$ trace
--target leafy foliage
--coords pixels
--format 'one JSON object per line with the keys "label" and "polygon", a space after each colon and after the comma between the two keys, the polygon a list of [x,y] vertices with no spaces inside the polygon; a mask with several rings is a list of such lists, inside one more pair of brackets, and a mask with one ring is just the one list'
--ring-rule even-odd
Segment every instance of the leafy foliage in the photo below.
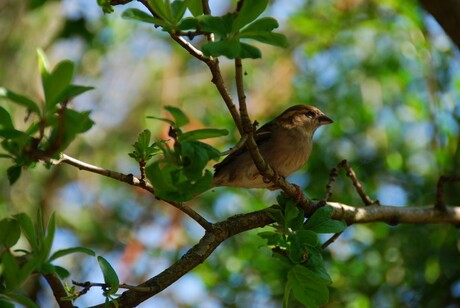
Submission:
{"label": "leafy foliage", "polygon": [[[281,34],[272,32],[279,26],[275,18],[268,17],[264,17],[257,19],[264,11],[268,4],[268,0],[245,0],[238,12],[232,13],[228,13],[222,16],[214,16],[202,14],[202,7],[200,7],[199,1],[148,1],[155,13],[155,17],[137,9],[128,9],[123,14],[124,18],[150,23],[160,26],[165,31],[174,33],[177,31],[195,31],[199,33],[214,34],[219,40],[205,42],[201,48],[205,55],[215,57],[224,56],[231,59],[238,58],[261,58],[261,51],[256,47],[250,44],[244,42],[241,40],[254,40],[267,44],[280,47],[287,47],[287,40],[285,36]],[[183,18],[184,14],[188,8],[194,17],[189,17]]]}
{"label": "leafy foliage", "polygon": [[66,60],[58,63],[52,71],[48,68],[47,60],[42,50],[37,50],[38,58],[44,95],[44,102],[40,104],[30,98],[0,87],[0,97],[27,108],[29,116],[34,116],[34,120],[30,121],[28,128],[21,130],[16,129],[9,112],[4,108],[0,106],[0,126],[1,148],[7,153],[1,154],[0,158],[8,158],[13,160],[13,165],[8,168],[7,173],[10,184],[16,182],[20,176],[23,167],[29,168],[34,167],[38,160],[43,159],[55,158],[75,139],[77,135],[88,131],[94,123],[89,117],[90,112],[86,111],[81,112],[68,108],[68,103],[72,98],[92,89],[92,87],[82,86],[71,84],[75,68],[73,62]]}
{"label": "leafy foliage", "polygon": [[[210,188],[213,178],[212,173],[208,170],[204,170],[210,160],[217,160],[220,156],[220,151],[207,144],[198,140],[223,136],[227,135],[229,131],[222,129],[200,129],[187,132],[182,132],[181,127],[189,123],[188,117],[178,108],[171,106],[164,107],[172,116],[173,120],[151,116],[149,118],[160,120],[170,124],[169,136],[172,138],[174,143],[172,148],[163,140],[157,142],[150,146],[161,150],[162,154],[162,158],[151,163],[146,169],[146,173],[147,177],[155,188],[156,195],[161,198],[167,200],[180,202],[189,200],[198,194],[205,191]],[[148,142],[143,142],[144,146],[148,146]]]}
{"label": "leafy foliage", "polygon": [[[0,247],[4,247],[0,252],[0,290],[0,297],[6,302],[10,301],[19,303],[28,307],[38,307],[28,298],[19,292],[22,284],[28,279],[31,274],[36,272],[45,275],[56,275],[61,279],[68,277],[70,274],[65,268],[52,264],[52,261],[69,254],[79,252],[94,256],[95,254],[93,250],[83,247],[74,247],[56,251],[51,255],[51,247],[54,240],[56,228],[56,220],[54,212],[51,216],[47,224],[44,224],[40,209],[37,213],[37,218],[35,224],[27,214],[21,213],[15,215],[11,218],[5,218],[0,221],[0,227],[2,231],[0,234]],[[26,238],[31,251],[22,249],[18,250],[11,250],[17,243],[21,234]]]}
{"label": "leafy foliage", "polygon": [[347,226],[343,221],[331,220],[332,208],[326,206],[320,208],[309,218],[305,221],[304,213],[298,208],[293,200],[288,198],[284,194],[280,194],[277,199],[279,207],[271,208],[269,214],[276,222],[274,226],[275,231],[266,231],[258,234],[267,241],[267,245],[272,248],[274,253],[281,256],[283,263],[287,263],[289,268],[287,275],[286,289],[284,295],[284,306],[289,306],[291,296],[299,302],[308,307],[315,307],[326,304],[329,298],[328,285],[332,283],[323,262],[321,243],[318,237],[317,233],[336,233],[343,232]]}

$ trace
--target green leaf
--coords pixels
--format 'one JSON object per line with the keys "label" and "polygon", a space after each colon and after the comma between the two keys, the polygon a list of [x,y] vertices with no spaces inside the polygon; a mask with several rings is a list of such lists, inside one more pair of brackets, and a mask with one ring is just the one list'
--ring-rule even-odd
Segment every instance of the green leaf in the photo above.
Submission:
{"label": "green leaf", "polygon": [[33,272],[40,268],[43,262],[43,259],[38,255],[33,255],[33,257],[27,260],[27,261],[21,268],[18,274],[19,280],[22,281],[26,281]]}
{"label": "green leaf", "polygon": [[73,62],[69,60],[65,60],[58,63],[54,69],[46,79],[42,79],[42,83],[45,95],[46,102],[45,107],[47,111],[52,111],[57,103],[58,103],[60,98],[71,82],[73,77],[75,67]]}
{"label": "green leaf", "polygon": [[240,38],[244,38],[251,39],[267,44],[271,45],[285,48],[288,46],[288,42],[286,37],[282,34],[270,32],[260,31],[252,31],[254,32],[249,32],[241,33]]}
{"label": "green leaf", "polygon": [[112,8],[111,1],[109,0],[97,0],[98,5],[100,6],[104,14],[106,14],[113,13],[114,11],[113,6]]}
{"label": "green leaf", "polygon": [[235,39],[225,40],[214,42],[208,42],[202,45],[201,49],[203,53],[207,56],[217,57],[220,56],[225,56],[230,59],[238,58],[240,54],[240,45],[239,41]]}
{"label": "green leaf", "polygon": [[38,250],[38,244],[35,231],[34,226],[31,219],[27,214],[23,213],[20,213],[13,216],[19,223],[23,232],[32,248],[33,252],[34,251]]}
{"label": "green leaf", "polygon": [[322,258],[319,250],[320,244],[317,234],[315,232],[307,230],[302,230],[291,234],[288,236],[288,240],[291,244],[289,248],[289,257],[292,262],[296,264],[299,263],[303,263],[310,260],[313,254],[316,254],[318,259],[319,257],[322,262]]}
{"label": "green leaf", "polygon": [[178,25],[178,29],[181,30],[185,31],[186,30],[193,30],[197,29],[199,23],[197,18],[191,17],[187,17],[183,19],[182,19]]}
{"label": "green leaf", "polygon": [[239,45],[240,45],[240,52],[238,57],[243,59],[247,58],[254,59],[261,58],[262,56],[261,51],[257,48],[251,45],[244,43],[241,42]]}
{"label": "green leaf", "polygon": [[176,127],[181,127],[189,123],[189,119],[188,118],[183,112],[183,111],[176,107],[172,106],[165,106],[164,108],[172,115],[175,121]]}
{"label": "green leaf", "polygon": [[192,14],[193,16],[197,16],[203,14],[203,11],[202,0],[187,0],[189,1],[185,1],[187,5],[187,7]]}
{"label": "green leaf", "polygon": [[161,191],[169,191],[174,190],[174,185],[171,180],[170,173],[170,168],[166,168],[160,169],[160,162],[157,161],[152,163],[146,167],[146,175],[149,180],[152,184],[155,189],[156,194]]}
{"label": "green leaf", "polygon": [[105,291],[105,296],[109,295],[114,294],[116,293],[119,287],[119,279],[116,273],[113,268],[107,260],[101,256],[98,256],[97,259],[102,272],[104,277],[104,282],[109,285],[110,285],[110,289]]}
{"label": "green leaf", "polygon": [[318,233],[336,233],[341,232],[345,230],[347,226],[345,222],[333,220],[331,219],[333,210],[330,206],[324,206],[315,211],[314,213],[307,221],[304,225],[304,229],[312,230]]}
{"label": "green leaf", "polygon": [[224,129],[214,129],[210,128],[208,129],[200,129],[188,132],[183,133],[180,137],[180,141],[182,142],[196,140],[206,139],[210,138],[214,138],[228,135],[228,130]]}
{"label": "green leaf", "polygon": [[176,0],[171,3],[171,5],[172,13],[175,19],[175,23],[179,22],[182,18],[184,15],[187,8],[187,1],[180,0]]}
{"label": "green leaf", "polygon": [[47,80],[49,77],[49,65],[45,54],[43,50],[41,49],[37,49],[37,54],[39,67],[39,71],[41,75],[42,83],[45,82],[47,82]]}
{"label": "green leaf", "polygon": [[13,139],[13,140],[17,139],[21,139],[26,140],[24,139],[29,139],[30,136],[27,134],[21,131],[14,129],[4,129],[0,130],[0,137],[2,137],[6,139]]}
{"label": "green leaf", "polygon": [[54,273],[56,273],[60,279],[64,279],[70,276],[71,274],[68,270],[60,266],[53,265],[54,269]]}
{"label": "green leaf", "polygon": [[5,218],[1,220],[0,221],[0,247],[5,247],[10,248],[16,244],[20,237],[21,232],[19,224],[17,220],[9,218]]}
{"label": "green leaf", "polygon": [[258,235],[259,236],[264,239],[267,240],[267,245],[270,246],[279,246],[284,243],[283,239],[281,235],[275,232],[271,231],[266,231],[262,232],[259,232]]}
{"label": "green leaf", "polygon": [[48,260],[48,262],[50,262],[54,260],[62,257],[69,254],[76,253],[83,253],[91,256],[95,256],[96,255],[94,251],[88,248],[78,246],[80,247],[75,247],[64,249],[59,250],[55,252],[54,252]]}
{"label": "green leaf", "polygon": [[133,8],[132,8],[125,10],[122,14],[122,18],[127,19],[149,23],[157,25],[162,26],[162,27],[167,25],[164,21],[158,18],[154,17],[147,13],[141,10]]}
{"label": "green leaf", "polygon": [[57,101],[61,101],[69,99],[74,97],[91,90],[95,88],[94,87],[88,86],[73,85],[69,85],[65,90],[57,99]]}
{"label": "green leaf", "polygon": [[12,291],[18,287],[19,287],[22,282],[19,278],[19,266],[16,260],[10,253],[6,252],[1,255],[2,270],[3,282],[6,291]]}
{"label": "green leaf", "polygon": [[231,27],[233,19],[230,13],[226,15],[222,16],[201,15],[197,17],[199,24],[199,30],[205,32],[214,33],[224,38],[231,33]]}
{"label": "green leaf", "polygon": [[181,143],[181,149],[183,158],[184,174],[191,180],[198,180],[202,176],[203,170],[207,163],[210,159],[207,149],[202,146],[202,143],[195,141],[188,142]]}
{"label": "green leaf", "polygon": [[46,234],[44,238],[43,245],[44,243],[43,250],[43,254],[45,257],[45,259],[49,256],[54,239],[56,227],[56,222],[55,213],[53,212],[50,217],[46,230]]}
{"label": "green leaf", "polygon": [[331,282],[323,279],[320,275],[301,265],[295,265],[288,273],[287,278],[287,282],[289,285],[296,300],[308,307],[315,307],[326,304],[329,298],[329,291],[327,285]]}
{"label": "green leaf", "polygon": [[285,226],[286,228],[290,228],[293,230],[298,230],[303,224],[304,219],[304,215],[302,211],[296,206],[295,202],[291,199],[288,199],[286,203],[284,210],[285,220]]}
{"label": "green leaf", "polygon": [[7,308],[15,308],[15,305],[8,301],[7,302],[5,298],[0,298],[0,307]]}
{"label": "green leaf", "polygon": [[171,120],[166,118],[162,118],[153,116],[147,116],[147,118],[152,119],[158,120],[166,122],[172,126],[175,126],[175,122]]}
{"label": "green leaf", "polygon": [[[29,98],[25,96],[16,93],[12,91],[2,87],[0,87],[0,97],[4,97],[8,99],[17,104],[25,107],[32,112],[37,113],[35,114],[40,114],[40,110],[38,104]],[[1,124],[4,121],[0,121]]]}
{"label": "green leaf", "polygon": [[8,111],[2,107],[0,105],[0,127],[2,127],[9,130],[10,129],[14,129],[14,126],[10,115]]}
{"label": "green leaf", "polygon": [[238,14],[233,23],[232,32],[236,32],[242,28],[256,19],[266,8],[268,4],[269,0],[245,0]]}
{"label": "green leaf", "polygon": [[20,176],[22,171],[22,167],[18,165],[13,165],[7,169],[7,177],[10,185],[12,185],[18,180]]}
{"label": "green leaf", "polygon": [[262,31],[266,32],[270,32],[274,29],[279,27],[279,25],[276,19],[271,17],[264,17],[256,20],[240,31],[240,38],[244,33],[253,32],[258,32]]}
{"label": "green leaf", "polygon": [[49,144],[59,144],[59,148],[57,148],[55,153],[62,151],[75,139],[76,135],[87,131],[93,126],[94,122],[89,118],[90,112],[88,111],[79,112],[72,109],[66,109],[63,115],[62,114],[64,127],[59,126],[57,122],[56,125],[53,129],[49,139]]}
{"label": "green leaf", "polygon": [[169,23],[169,24],[174,20],[172,14],[171,4],[170,4],[169,0],[148,0],[148,2],[153,9],[156,14],[162,19]]}
{"label": "green leaf", "polygon": [[38,308],[40,307],[36,304],[29,298],[22,294],[16,292],[12,292],[7,294],[7,297],[20,304],[25,307],[30,308]]}

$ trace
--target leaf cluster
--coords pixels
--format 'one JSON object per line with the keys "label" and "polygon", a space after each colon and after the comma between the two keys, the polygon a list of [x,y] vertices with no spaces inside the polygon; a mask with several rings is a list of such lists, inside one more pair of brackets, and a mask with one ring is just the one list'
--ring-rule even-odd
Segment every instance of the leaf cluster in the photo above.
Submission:
{"label": "leaf cluster", "polygon": [[[149,1],[154,17],[138,9],[128,9],[123,14],[124,18],[150,23],[170,33],[183,33],[185,30],[188,36],[201,35],[213,35],[215,39],[209,40],[200,47],[204,55],[213,57],[224,56],[231,59],[238,58],[261,58],[261,51],[256,47],[243,41],[250,40],[281,47],[287,47],[287,41],[284,35],[272,31],[280,26],[275,18],[267,17],[257,18],[265,11],[269,0],[245,0],[239,9],[232,13],[228,13],[222,16],[215,16],[204,14],[201,1],[177,1]],[[188,9],[193,17],[183,17]]]}
{"label": "leaf cluster", "polygon": [[335,233],[342,232],[347,227],[344,221],[331,220],[332,214],[332,208],[326,206],[320,208],[309,218],[305,220],[304,212],[296,206],[295,201],[286,197],[284,194],[280,194],[277,199],[279,207],[269,209],[269,216],[277,222],[274,224],[275,231],[268,231],[259,233],[259,236],[267,240],[267,245],[272,248],[282,262],[288,267],[287,282],[285,288],[284,301],[284,305],[288,307],[291,297],[308,307],[315,307],[327,303],[329,296],[328,285],[332,282],[323,263],[321,243],[317,234],[326,233]]}
{"label": "leaf cluster", "polygon": [[12,185],[20,176],[23,167],[34,167],[37,161],[42,158],[52,158],[57,156],[80,134],[90,129],[94,123],[89,117],[90,111],[77,111],[69,108],[68,103],[72,98],[94,88],[83,86],[71,84],[74,75],[75,67],[74,63],[68,60],[61,61],[50,71],[46,58],[42,50],[37,50],[38,59],[44,96],[44,101],[38,102],[28,97],[5,88],[0,88],[0,97],[20,106],[27,108],[28,114],[27,119],[29,123],[28,127],[23,130],[16,129],[9,111],[0,105],[0,135],[2,139],[0,146],[7,153],[0,153],[0,158],[7,158],[13,160],[13,165],[7,171],[9,181]]}
{"label": "leaf cluster", "polygon": [[162,154],[160,158],[154,161],[147,166],[145,170],[147,177],[154,187],[156,195],[160,198],[172,201],[185,201],[189,200],[198,194],[210,188],[213,178],[212,172],[204,169],[210,160],[217,160],[221,154],[217,149],[198,140],[223,136],[227,135],[228,131],[224,129],[205,128],[186,132],[183,132],[181,127],[189,123],[189,119],[179,107],[167,106],[165,108],[171,115],[173,119],[150,116],[148,118],[160,120],[170,124],[169,135],[173,141],[173,147],[168,146],[168,140],[160,140],[150,144],[151,134],[149,130],[145,130],[138,136],[138,140],[133,145],[135,150],[129,154],[133,158],[140,163],[141,169],[154,156],[158,154]]}
{"label": "leaf cluster", "polygon": [[[3,218],[0,222],[0,303],[13,307],[11,302],[16,302],[27,307],[38,307],[30,299],[18,291],[23,283],[34,273],[39,273],[43,275],[57,275],[61,280],[71,275],[68,270],[60,266],[54,265],[53,261],[69,254],[79,252],[94,256],[94,251],[84,247],[72,247],[56,251],[51,254],[51,249],[56,229],[56,219],[53,212],[47,224],[45,224],[42,215],[40,209],[37,214],[37,218],[35,224],[27,214],[23,213],[17,214],[10,218]],[[12,250],[19,240],[21,235],[26,238],[31,250],[20,249]]]}

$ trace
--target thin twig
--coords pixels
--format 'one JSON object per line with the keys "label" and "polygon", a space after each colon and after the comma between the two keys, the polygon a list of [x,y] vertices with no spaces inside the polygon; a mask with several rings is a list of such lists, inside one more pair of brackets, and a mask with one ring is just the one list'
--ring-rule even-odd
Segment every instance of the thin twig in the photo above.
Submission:
{"label": "thin twig", "polygon": [[331,170],[328,183],[326,186],[326,193],[323,200],[322,201],[324,204],[329,200],[332,195],[333,185],[335,182],[338,176],[338,167],[335,167],[331,169]]}
{"label": "thin twig", "polygon": [[140,187],[154,194],[154,190],[153,186],[149,183],[142,183],[141,179],[138,178],[131,174],[125,174],[107,169],[102,168],[94,165],[89,164],[69,156],[65,154],[61,154],[61,158],[58,160],[51,160],[51,163],[56,164],[64,163],[75,167],[79,169],[102,175],[134,186]]}
{"label": "thin twig", "polygon": [[436,198],[435,208],[441,211],[446,211],[446,205],[444,199],[444,189],[445,183],[450,182],[459,182],[460,180],[460,176],[444,176],[444,175],[439,178],[437,185]]}
{"label": "thin twig", "polygon": [[[109,284],[103,283],[95,283],[87,281],[85,282],[79,282],[72,280],[72,284],[76,286],[83,287],[83,289],[78,293],[77,297],[78,297],[86,293],[93,287],[99,287],[105,290],[105,289],[109,289],[111,287]],[[136,286],[125,284],[120,284],[118,288],[123,289],[132,290],[138,292],[152,292],[153,287],[146,287]]]}
{"label": "thin twig", "polygon": [[346,170],[346,174],[350,177],[355,188],[357,192],[366,206],[375,205],[380,205],[380,204],[379,200],[377,200],[373,201],[365,192],[353,169],[351,168],[346,160],[344,160],[338,164],[336,168],[340,169],[342,168]]}
{"label": "thin twig", "polygon": [[221,153],[222,156],[229,155],[237,151],[245,145],[247,139],[247,135],[243,135],[237,144],[228,150]]}
{"label": "thin twig", "polygon": [[[127,183],[134,186],[139,187],[155,195],[154,188],[148,181],[144,181],[138,178],[131,174],[128,175],[89,164],[76,159],[65,154],[61,154],[61,160],[52,160],[52,163],[56,164],[63,163],[76,167],[81,170],[83,170],[98,174],[123,182]],[[190,207],[183,204],[183,203],[164,200],[164,201],[186,214],[194,220],[199,224],[206,230],[212,229],[212,224],[199,214]],[[162,200],[162,199],[156,197],[157,199]]]}
{"label": "thin twig", "polygon": [[322,244],[321,248],[324,249],[326,248],[337,240],[337,238],[344,232],[338,232],[340,233],[336,233],[324,243]]}

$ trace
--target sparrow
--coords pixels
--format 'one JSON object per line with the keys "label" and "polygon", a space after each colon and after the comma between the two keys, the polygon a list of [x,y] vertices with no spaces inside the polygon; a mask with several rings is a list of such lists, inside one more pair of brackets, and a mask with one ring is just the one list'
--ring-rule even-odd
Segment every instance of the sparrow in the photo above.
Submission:
{"label": "sparrow", "polygon": [[[278,175],[285,178],[302,167],[308,160],[312,150],[313,136],[317,128],[321,126],[333,123],[333,121],[321,111],[315,107],[307,105],[294,105],[286,110],[274,119],[261,127],[254,133],[254,137],[260,151],[265,160]],[[276,189],[271,182],[263,178],[256,167],[248,150],[244,146],[230,154],[221,162],[214,166],[215,170],[212,187],[221,186],[249,188],[265,188]]]}

